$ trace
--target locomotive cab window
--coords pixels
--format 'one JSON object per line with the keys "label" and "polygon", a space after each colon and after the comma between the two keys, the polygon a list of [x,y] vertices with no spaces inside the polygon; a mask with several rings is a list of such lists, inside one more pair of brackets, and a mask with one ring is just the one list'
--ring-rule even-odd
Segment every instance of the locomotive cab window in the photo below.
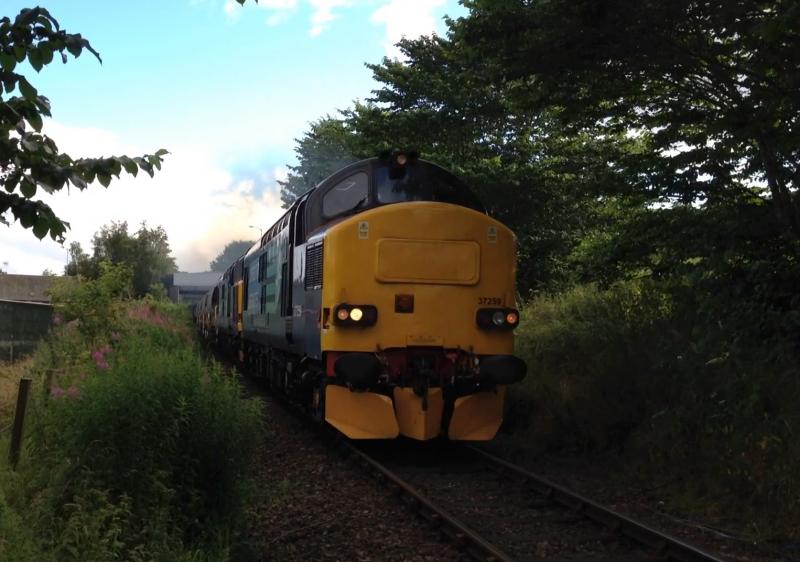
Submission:
{"label": "locomotive cab window", "polygon": [[483,213],[485,209],[476,196],[461,182],[455,177],[436,166],[425,163],[414,163],[407,165],[400,175],[390,174],[389,167],[378,167],[375,172],[377,197],[379,203],[384,204],[412,201],[432,201],[452,204],[470,208]]}
{"label": "locomotive cab window", "polygon": [[369,188],[368,175],[364,172],[358,172],[337,183],[325,193],[322,203],[322,209],[324,217],[329,219],[348,212],[356,210],[366,205],[368,198]]}

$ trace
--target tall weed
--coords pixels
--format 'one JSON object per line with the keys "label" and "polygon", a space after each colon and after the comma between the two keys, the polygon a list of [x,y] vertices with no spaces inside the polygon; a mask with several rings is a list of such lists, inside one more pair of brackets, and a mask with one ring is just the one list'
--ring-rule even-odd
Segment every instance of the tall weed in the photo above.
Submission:
{"label": "tall weed", "polygon": [[[112,319],[103,330],[98,322],[84,323],[82,317],[65,318],[34,357],[30,369],[38,381],[28,421],[26,454],[18,474],[0,473],[3,488],[14,482],[13,493],[0,503],[15,515],[0,526],[0,545],[6,544],[19,560],[36,559],[23,554],[31,549],[59,561],[156,560],[230,560],[245,506],[254,449],[262,434],[258,402],[242,398],[240,384],[217,365],[206,361],[193,344],[185,308],[151,299],[133,302],[114,301],[107,310],[113,310]],[[29,540],[19,528],[32,528],[35,539]]]}
{"label": "tall weed", "polygon": [[691,286],[638,281],[617,284],[605,290],[586,285],[556,296],[537,299],[525,307],[516,350],[529,364],[529,375],[509,412],[533,449],[615,450],[624,454],[634,472],[681,483],[684,490],[672,489],[699,504],[707,497],[717,498],[711,505],[720,512],[738,503],[753,506],[755,519],[771,529],[791,533],[800,528],[800,474],[793,468],[800,464],[800,444],[795,436],[800,429],[800,355],[794,335],[786,329],[787,313],[741,295],[704,295]]}

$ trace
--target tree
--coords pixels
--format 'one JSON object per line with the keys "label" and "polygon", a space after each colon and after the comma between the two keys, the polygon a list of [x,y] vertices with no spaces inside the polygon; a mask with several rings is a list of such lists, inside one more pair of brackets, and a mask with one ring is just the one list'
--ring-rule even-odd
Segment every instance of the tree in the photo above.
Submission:
{"label": "tree", "polygon": [[220,272],[224,271],[240,257],[246,253],[253,244],[253,241],[237,240],[229,243],[225,246],[223,250],[209,265],[210,270]]}
{"label": "tree", "polygon": [[[309,131],[296,141],[297,145],[295,149],[299,165],[289,167],[289,173],[286,181],[278,181],[281,188],[281,198],[284,208],[288,208],[295,200],[334,172],[346,165],[375,154],[356,149],[357,138],[343,120],[327,116],[311,123]],[[221,271],[217,269],[212,266],[212,270]]]}
{"label": "tree", "polygon": [[5,189],[0,194],[0,223],[9,224],[7,211],[25,228],[31,228],[34,235],[40,239],[49,234],[52,239],[62,242],[69,223],[64,221],[44,202],[35,198],[38,189],[50,194],[70,186],[83,190],[96,180],[106,188],[114,177],[118,178],[123,171],[134,176],[141,170],[152,176],[155,170],[160,168],[165,150],[159,150],[154,154],[138,157],[118,156],[76,159],[60,151],[54,141],[42,133],[43,118],[51,116],[49,100],[38,92],[23,75],[15,71],[18,65],[27,60],[37,72],[52,61],[55,54],[59,54],[63,62],[67,61],[67,53],[77,58],[85,49],[101,61],[99,54],[82,35],[66,33],[45,8],[23,9],[13,21],[7,17],[0,18],[0,184]]}
{"label": "tree", "polygon": [[81,276],[89,278],[96,278],[96,270],[95,265],[91,258],[82,248],[79,242],[74,241],[69,245],[68,254],[69,258],[64,273],[67,276]]}
{"label": "tree", "polygon": [[91,279],[97,279],[102,273],[101,264],[126,265],[131,269],[134,295],[141,296],[149,292],[152,285],[160,282],[161,278],[178,270],[172,256],[166,233],[162,227],[148,228],[144,222],[133,235],[129,234],[127,222],[113,222],[102,227],[93,237],[93,253],[91,257],[85,253],[78,242],[73,242],[69,248],[70,259],[65,269],[66,275],[74,275],[78,274]]}
{"label": "tree", "polygon": [[644,136],[653,148],[633,161],[640,191],[669,202],[721,204],[757,198],[770,205],[787,233],[800,239],[800,95],[800,6],[780,0],[643,1],[611,0],[536,0],[529,2],[471,0],[465,3],[471,14],[455,24],[454,39],[463,43],[472,60],[493,62],[492,83],[513,83],[519,99],[532,108],[559,107],[561,117],[576,130],[592,130],[598,136],[626,130]]}
{"label": "tree", "polygon": [[511,84],[487,82],[486,77],[496,72],[488,58],[486,65],[469,60],[461,45],[446,37],[425,37],[399,42],[406,61],[383,60],[380,64],[369,65],[378,84],[370,99],[342,112],[339,118],[328,117],[316,122],[297,144],[298,161],[283,186],[282,196],[286,204],[344,164],[394,147],[418,150],[423,157],[456,172],[478,193],[491,215],[508,224],[518,235],[520,254],[520,287],[524,293],[529,289],[552,289],[568,280],[570,274],[563,261],[592,222],[599,192],[620,193],[630,184],[621,167],[608,164],[624,159],[639,142],[620,135],[598,137],[566,131],[554,111],[533,109],[519,103]]}

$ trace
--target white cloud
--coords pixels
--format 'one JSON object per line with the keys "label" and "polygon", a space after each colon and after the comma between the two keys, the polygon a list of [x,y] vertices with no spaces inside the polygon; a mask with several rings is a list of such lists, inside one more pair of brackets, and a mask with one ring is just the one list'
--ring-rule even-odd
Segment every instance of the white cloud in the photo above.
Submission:
{"label": "white cloud", "polygon": [[384,48],[388,56],[392,58],[402,58],[402,54],[395,44],[403,37],[411,39],[434,33],[437,27],[437,19],[434,15],[435,10],[445,5],[446,0],[391,0],[376,10],[371,17],[372,22],[379,25],[385,25],[386,29]]}
{"label": "white cloud", "polygon": [[298,0],[260,0],[256,3],[252,1],[246,3],[244,7],[234,0],[226,0],[223,7],[225,14],[232,20],[237,20],[245,7],[265,10],[270,13],[265,21],[268,26],[275,26],[287,20],[298,5]]}
{"label": "white cloud", "polygon": [[278,25],[288,20],[291,15],[289,11],[278,11],[269,16],[265,21],[268,26],[273,27]]}
{"label": "white cloud", "polygon": [[[0,265],[8,260],[10,272],[38,274],[46,268],[61,272],[67,258],[66,247],[73,241],[79,241],[88,252],[92,236],[103,225],[113,221],[127,221],[132,232],[145,220],[150,227],[163,226],[180,269],[187,271],[203,271],[225,244],[233,239],[255,239],[255,233],[247,225],[258,225],[266,230],[282,213],[276,182],[283,172],[278,168],[258,177],[259,187],[254,180],[235,182],[231,173],[222,166],[214,153],[195,148],[176,148],[165,158],[162,170],[152,178],[141,172],[137,178],[125,176],[113,181],[108,189],[96,184],[83,191],[73,190],[42,197],[62,219],[71,223],[65,246],[61,246],[47,238],[41,242],[17,223],[9,227],[0,224]],[[104,130],[70,127],[50,121],[46,130],[57,142],[61,150],[76,156],[122,154],[134,155],[143,152],[139,147],[124,145],[116,135]]]}
{"label": "white cloud", "polygon": [[[414,38],[435,32],[437,28],[438,18],[434,16],[435,11],[446,4],[446,0],[306,0],[311,9],[309,35],[315,37],[323,33],[338,16],[334,11],[338,8],[351,7],[356,5],[369,6],[378,3],[382,4],[371,16],[372,23],[386,26],[384,46],[387,54],[392,57],[401,57],[401,53],[394,45],[403,37]],[[251,1],[246,3],[245,7],[267,10],[270,14],[265,21],[268,26],[276,26],[288,20],[298,7],[300,0],[260,0],[256,5]],[[229,18],[234,20],[239,18],[242,8],[235,0],[225,0],[224,9]]]}
{"label": "white cloud", "polygon": [[337,16],[332,12],[336,8],[349,6],[353,4],[350,0],[308,0],[313,9],[311,17],[311,27],[309,34],[313,37],[320,35]]}
{"label": "white cloud", "polygon": [[223,9],[227,17],[234,20],[240,16],[242,7],[234,0],[226,0]]}
{"label": "white cloud", "polygon": [[276,181],[284,182],[288,179],[288,175],[289,171],[287,167],[283,166],[279,166],[273,169],[273,174]]}

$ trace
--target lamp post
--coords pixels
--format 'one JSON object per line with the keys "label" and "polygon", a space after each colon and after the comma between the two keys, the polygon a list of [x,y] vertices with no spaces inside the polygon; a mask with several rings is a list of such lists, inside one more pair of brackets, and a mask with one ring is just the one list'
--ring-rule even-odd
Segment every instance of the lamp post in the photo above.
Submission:
{"label": "lamp post", "polygon": [[263,234],[263,229],[260,227],[252,225],[248,225],[248,227],[254,229],[258,229],[259,231],[259,240]]}

